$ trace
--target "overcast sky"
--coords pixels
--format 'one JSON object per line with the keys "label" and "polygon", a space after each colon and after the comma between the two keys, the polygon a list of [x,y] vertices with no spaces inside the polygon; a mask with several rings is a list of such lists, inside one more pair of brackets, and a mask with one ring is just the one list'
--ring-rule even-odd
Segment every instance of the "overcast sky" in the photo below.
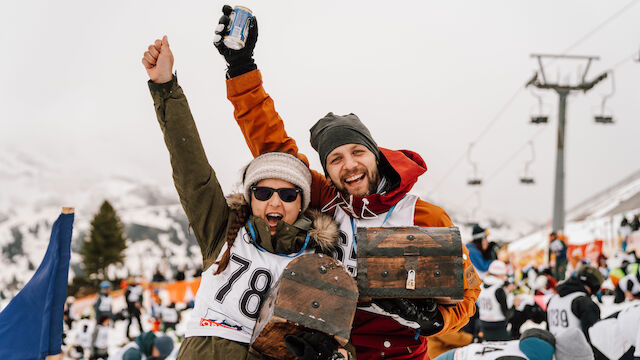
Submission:
{"label": "overcast sky", "polygon": [[[557,115],[557,95],[541,92],[552,122],[538,127],[527,122],[537,103],[530,91],[522,88],[537,66],[530,53],[564,53],[599,56],[587,75],[588,80],[615,66],[615,94],[607,104],[617,120],[614,126],[597,125],[593,120],[603,95],[611,91],[611,83],[607,80],[587,94],[577,94],[569,98],[567,137],[567,204],[568,208],[638,169],[640,149],[640,63],[629,60],[640,48],[640,3],[628,0],[444,1],[397,1],[393,2],[355,1],[246,1],[242,4],[252,9],[259,20],[259,38],[254,57],[289,133],[319,169],[317,158],[310,146],[308,129],[327,112],[356,114],[367,124],[380,147],[412,149],[422,154],[430,169],[414,189],[439,205],[500,213],[541,222],[551,218]],[[169,161],[146,85],[147,77],[140,60],[149,43],[167,33],[175,56],[175,68],[188,98],[208,156],[226,191],[240,179],[238,169],[251,159],[226,98],[224,62],[210,42],[224,3],[220,1],[76,1],[3,1],[0,5],[0,104],[0,151],[11,148],[31,153],[72,174],[126,175],[162,184],[171,184]],[[478,140],[471,155],[485,181],[478,197],[465,183],[473,170],[465,155],[470,142]],[[531,153],[525,144],[533,137],[535,160],[530,168],[538,184],[528,187],[517,184]],[[559,70],[549,70],[548,78],[574,76],[584,63],[574,62]],[[630,3],[628,9],[601,27],[597,27]]]}

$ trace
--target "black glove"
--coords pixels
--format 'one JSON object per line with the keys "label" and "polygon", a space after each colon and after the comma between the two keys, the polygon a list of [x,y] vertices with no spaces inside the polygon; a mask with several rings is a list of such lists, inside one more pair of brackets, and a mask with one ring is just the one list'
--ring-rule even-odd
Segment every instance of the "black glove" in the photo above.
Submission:
{"label": "black glove", "polygon": [[224,5],[222,10],[223,14],[215,31],[214,39],[213,43],[220,53],[225,59],[228,65],[227,72],[227,78],[232,78],[256,69],[258,69],[254,62],[253,56],[253,52],[258,36],[258,29],[257,20],[255,16],[250,17],[247,21],[248,32],[244,47],[238,50],[231,49],[224,44],[224,37],[229,34],[230,26],[230,15],[234,8],[228,5]]}
{"label": "black glove", "polygon": [[420,334],[426,336],[434,334],[441,330],[444,325],[444,321],[442,315],[438,309],[438,305],[433,300],[427,299],[412,299],[399,298],[395,299],[377,299],[373,302],[388,313],[395,314],[406,320],[418,323],[420,327]]}
{"label": "black glove", "polygon": [[317,332],[305,330],[292,335],[287,335],[285,338],[285,343],[290,353],[302,360],[322,360],[345,359],[338,351],[338,344],[333,338],[321,332]]}

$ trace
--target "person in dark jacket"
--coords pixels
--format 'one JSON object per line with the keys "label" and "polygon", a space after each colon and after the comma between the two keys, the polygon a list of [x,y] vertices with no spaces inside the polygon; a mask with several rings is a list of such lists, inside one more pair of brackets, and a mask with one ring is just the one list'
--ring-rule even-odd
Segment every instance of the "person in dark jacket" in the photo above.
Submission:
{"label": "person in dark jacket", "polygon": [[469,257],[480,278],[483,279],[491,263],[498,258],[495,249],[495,243],[490,243],[488,239],[488,231],[477,224],[474,224],[472,231],[472,241],[466,244],[466,246],[469,252]]}
{"label": "person in dark jacket", "polygon": [[614,303],[621,303],[627,300],[640,299],[640,270],[639,272],[628,274],[621,279],[619,281],[615,288],[615,296]]}
{"label": "person in dark jacket", "polygon": [[181,281],[185,280],[185,270],[184,266],[183,266],[179,268],[175,275],[174,279],[177,281]]}
{"label": "person in dark jacket", "polygon": [[112,320],[114,317],[112,310],[112,300],[109,293],[112,284],[108,281],[102,281],[99,285],[99,291],[98,298],[94,306],[95,318],[100,319],[104,315],[108,315]]}
{"label": "person in dark jacket", "polygon": [[633,219],[630,225],[631,225],[632,231],[636,231],[640,230],[640,216],[637,214],[636,214]]}
{"label": "person in dark jacket", "polygon": [[576,328],[581,329],[588,341],[589,337],[588,329],[600,319],[600,310],[598,306],[590,297],[596,294],[600,289],[603,279],[602,274],[595,268],[591,266],[584,266],[576,272],[575,276],[571,277],[557,286],[558,294],[553,295],[550,299],[547,306],[547,326],[550,332],[556,336],[570,328]]}
{"label": "person in dark jacket", "polygon": [[553,275],[556,280],[564,280],[567,267],[567,255],[568,247],[565,241],[566,237],[559,235],[555,232],[552,232],[549,236],[549,257],[548,259],[551,263],[551,256],[553,253],[554,259]]}
{"label": "person in dark jacket", "polygon": [[127,305],[127,311],[128,321],[126,333],[126,337],[130,339],[130,327],[133,322],[133,319],[136,319],[138,324],[140,333],[144,332],[142,325],[140,317],[141,313],[143,296],[143,289],[141,285],[134,279],[129,284],[125,292],[125,298]]}
{"label": "person in dark jacket", "polygon": [[152,282],[164,282],[166,281],[166,277],[164,275],[160,270],[161,269],[156,269],[156,270],[152,277]]}

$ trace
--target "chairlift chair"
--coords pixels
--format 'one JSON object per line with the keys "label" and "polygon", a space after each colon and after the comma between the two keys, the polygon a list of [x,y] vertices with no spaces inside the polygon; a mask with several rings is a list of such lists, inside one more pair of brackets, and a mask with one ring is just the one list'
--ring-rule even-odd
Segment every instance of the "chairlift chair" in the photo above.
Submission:
{"label": "chairlift chair", "polygon": [[538,115],[540,116],[531,116],[531,123],[536,124],[541,124],[548,123],[548,116],[542,115]]}
{"label": "chairlift chair", "polygon": [[595,115],[594,118],[596,123],[607,124],[611,124],[615,121],[613,121],[613,117],[609,115]]}
{"label": "chairlift chair", "polygon": [[611,87],[611,92],[603,96],[601,104],[600,113],[593,116],[596,123],[603,124],[613,124],[614,122],[613,117],[610,111],[607,111],[606,105],[606,101],[615,93],[615,84],[613,75],[613,71],[610,71]]}
{"label": "chairlift chair", "polygon": [[535,179],[531,177],[521,177],[520,179],[520,183],[523,184],[527,185],[531,185],[535,184]]}
{"label": "chairlift chair", "polygon": [[468,150],[468,160],[471,165],[472,165],[473,169],[473,176],[467,180],[467,185],[472,186],[478,186],[482,185],[482,179],[478,176],[477,171],[477,166],[475,162],[471,159],[471,151],[474,144],[470,143]]}
{"label": "chairlift chair", "polygon": [[549,116],[545,114],[543,100],[542,102],[542,97],[534,92],[532,87],[531,89],[530,87],[532,95],[537,98],[538,102],[538,106],[537,113],[532,114],[530,118],[530,122],[533,124],[544,124],[548,123],[548,120]]}
{"label": "chairlift chair", "polygon": [[534,162],[535,158],[535,150],[531,141],[529,141],[529,147],[531,151],[531,157],[525,164],[524,175],[520,177],[520,183],[524,185],[531,185],[535,184],[535,180],[533,176],[529,173],[529,169],[530,165]]}

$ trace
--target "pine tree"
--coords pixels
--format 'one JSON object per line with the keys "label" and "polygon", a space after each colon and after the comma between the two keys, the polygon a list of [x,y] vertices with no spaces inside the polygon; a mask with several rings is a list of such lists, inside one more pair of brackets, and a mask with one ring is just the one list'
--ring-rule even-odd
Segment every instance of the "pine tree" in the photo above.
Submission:
{"label": "pine tree", "polygon": [[106,271],[109,266],[113,264],[123,263],[124,257],[124,250],[126,247],[126,242],[123,232],[123,226],[114,209],[110,203],[105,200],[102,204],[99,211],[94,217],[91,223],[91,227],[89,237],[82,242],[80,252],[82,259],[86,276],[90,278],[94,275],[100,280],[105,280],[107,275]]}

